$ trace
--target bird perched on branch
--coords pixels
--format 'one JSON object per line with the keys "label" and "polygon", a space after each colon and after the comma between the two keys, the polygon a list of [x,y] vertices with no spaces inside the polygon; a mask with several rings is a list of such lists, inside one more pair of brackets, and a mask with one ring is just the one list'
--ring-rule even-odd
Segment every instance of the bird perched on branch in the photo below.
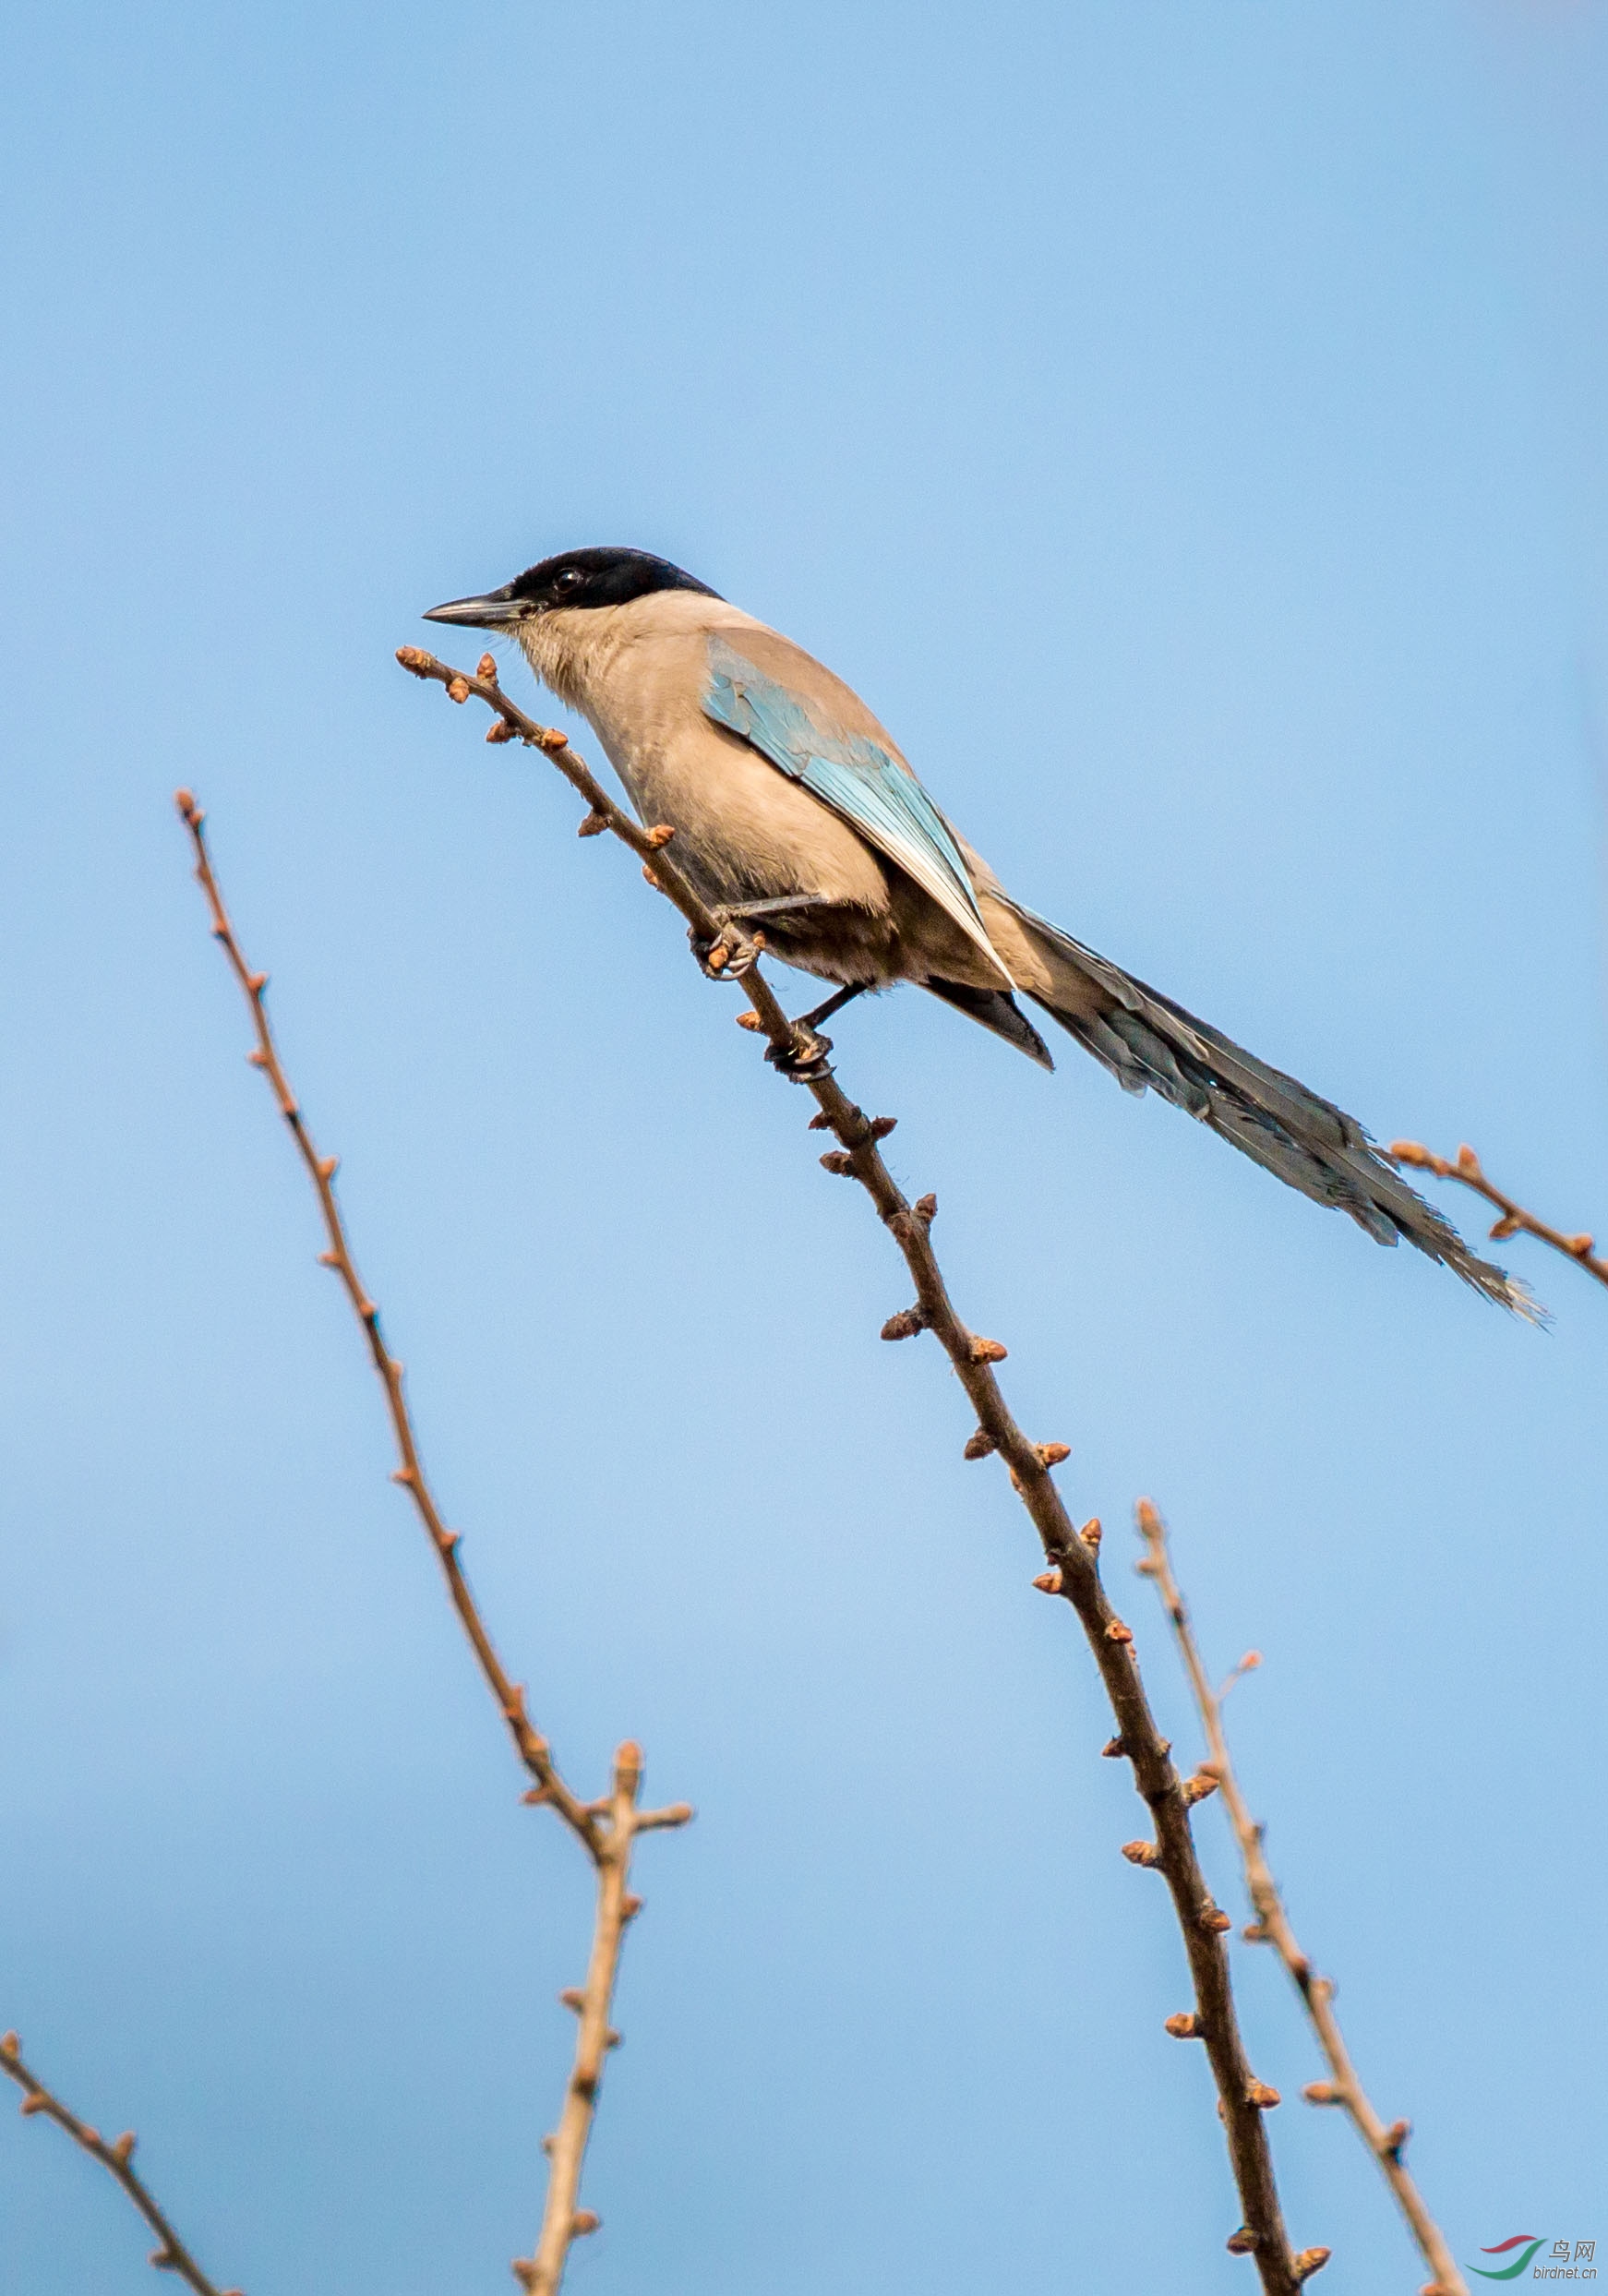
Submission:
{"label": "bird perched on branch", "polygon": [[[644,823],[674,827],[677,861],[733,938],[756,931],[780,959],[835,986],[834,993],[798,1024],[810,1035],[853,997],[906,980],[924,988],[1050,1069],[1046,1043],[1016,999],[1028,997],[1136,1095],[1151,1088],[1316,1202],[1344,1210],[1381,1244],[1406,1239],[1489,1297],[1530,1314],[1524,1288],[1471,1253],[1458,1232],[1377,1154],[1355,1120],[1017,902],[933,803],[887,732],[853,691],[809,654],[665,559],[637,549],[591,547],[545,559],[497,591],[437,606],[426,619],[512,636],[540,679],[591,723]],[[831,1040],[816,1037],[802,1068],[823,1060]]]}

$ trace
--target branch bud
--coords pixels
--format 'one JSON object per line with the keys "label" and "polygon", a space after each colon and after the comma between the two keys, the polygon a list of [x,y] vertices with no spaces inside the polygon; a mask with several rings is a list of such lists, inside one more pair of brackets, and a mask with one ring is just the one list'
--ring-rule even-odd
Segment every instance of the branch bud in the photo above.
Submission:
{"label": "branch bud", "polygon": [[1176,2013],[1165,2021],[1164,2030],[1171,2037],[1178,2039],[1201,2038],[1201,2027],[1196,2016],[1192,2013]]}
{"label": "branch bud", "polygon": [[1214,1906],[1209,1906],[1199,1916],[1199,1926],[1205,1930],[1220,1935],[1233,1928],[1231,1917]]}
{"label": "branch bud", "polygon": [[1061,1569],[1052,1567],[1033,1579],[1031,1584],[1037,1590],[1048,1595],[1057,1595],[1061,1593],[1063,1582]]}
{"label": "branch bud", "polygon": [[889,1136],[896,1127],[898,1119],[889,1116],[880,1116],[870,1120],[869,1127],[870,1137],[875,1141],[880,1141]]}
{"label": "branch bud", "polygon": [[19,2054],[21,2046],[18,2033],[14,2030],[7,2030],[0,2038],[0,2051],[15,2056]]}
{"label": "branch bud", "polygon": [[1317,2081],[1304,2086],[1302,2092],[1303,2099],[1313,2106],[1332,2107],[1340,2105],[1343,2100],[1339,2089],[1333,2084],[1327,2081]]}
{"label": "branch bud", "polygon": [[579,1988],[567,1988],[560,1991],[558,1997],[560,2003],[578,2014],[582,2014],[585,2007],[585,1993]]}
{"label": "branch bud", "polygon": [[1331,2252],[1326,2246],[1314,2246],[1300,2252],[1292,2260],[1292,2272],[1298,2282],[1303,2282],[1322,2269],[1330,2259]]}
{"label": "branch bud", "polygon": [[1391,1143],[1387,1154],[1397,1162],[1422,1169],[1430,1169],[1433,1160],[1427,1148],[1420,1143],[1405,1139],[1399,1139]]}
{"label": "branch bud", "polygon": [[1259,2235],[1248,2226],[1243,2225],[1230,2236],[1226,2243],[1229,2253],[1235,2254],[1253,2254],[1260,2245]]}
{"label": "branch bud", "polygon": [[975,1364],[994,1364],[1007,1360],[1007,1350],[1001,1342],[985,1338],[973,1338],[970,1352],[970,1359]]}
{"label": "branch bud", "polygon": [[114,2141],[111,2148],[113,2155],[120,2165],[126,2166],[135,2151],[137,2140],[134,2132],[124,2132]]}
{"label": "branch bud", "polygon": [[1580,1232],[1566,1238],[1566,1247],[1571,1254],[1581,1258],[1589,1257],[1594,1249],[1594,1237],[1590,1232]]}
{"label": "branch bud", "polygon": [[589,2209],[582,2209],[575,2214],[571,2220],[571,2233],[573,2237],[583,2237],[596,2232],[601,2228],[601,2219],[596,2213]]}
{"label": "branch bud", "polygon": [[938,1200],[935,1194],[928,1193],[918,1199],[913,1208],[915,1215],[929,1225],[937,1217]]}
{"label": "branch bud", "polygon": [[738,1026],[752,1032],[763,1032],[765,1025],[757,1012],[746,1011],[736,1016]]}
{"label": "branch bud", "polygon": [[852,1155],[846,1151],[838,1149],[825,1152],[819,1160],[823,1170],[837,1176],[853,1176],[854,1169]]}
{"label": "branch bud", "polygon": [[1049,1470],[1061,1463],[1071,1456],[1071,1446],[1062,1442],[1050,1442],[1036,1446],[1040,1463]]}
{"label": "branch bud", "polygon": [[1124,1742],[1121,1736],[1115,1736],[1109,1740],[1101,1750],[1102,1758],[1112,1759],[1120,1759],[1126,1755],[1127,1749]]}
{"label": "branch bud", "polygon": [[1185,1806],[1190,1807],[1208,1797],[1218,1790],[1218,1780],[1198,1771],[1194,1775],[1183,1782],[1180,1790]]}
{"label": "branch bud", "polygon": [[487,652],[483,654],[478,662],[476,675],[483,680],[493,683],[497,681],[498,667],[494,657]]}
{"label": "branch bud", "polygon": [[[395,657],[400,665],[416,676],[422,676],[426,673],[430,656],[422,649],[408,644],[396,649]],[[181,790],[179,797],[181,802],[188,794]]]}
{"label": "branch bud", "polygon": [[1480,1160],[1474,1150],[1467,1143],[1458,1147],[1456,1161],[1458,1172],[1464,1177],[1473,1179],[1482,1176]]}
{"label": "branch bud", "polygon": [[1520,1223],[1513,1214],[1503,1214],[1488,1230],[1489,1240],[1505,1240],[1520,1232]]}
{"label": "branch bud", "polygon": [[1404,2119],[1398,2119],[1386,2130],[1382,2148],[1386,2158],[1399,2164],[1401,2154],[1410,2134],[1410,2124]]}
{"label": "branch bud", "polygon": [[1082,1526],[1079,1534],[1081,1542],[1093,1552],[1098,1552],[1103,1533],[1100,1520],[1097,1517],[1091,1519]]}
{"label": "branch bud", "polygon": [[676,832],[672,825],[661,823],[644,831],[645,843],[656,850],[661,849],[674,838]]}
{"label": "branch bud", "polygon": [[467,701],[471,690],[468,681],[461,674],[452,679],[446,689],[449,699],[457,703],[462,704]]}
{"label": "branch bud", "polygon": [[807,1128],[812,1131],[819,1131],[831,1129],[833,1120],[822,1110],[810,1118]]}
{"label": "branch bud", "polygon": [[881,1338],[886,1341],[898,1341],[917,1335],[925,1328],[925,1317],[919,1307],[915,1306],[897,1313],[886,1320],[881,1330]]}
{"label": "branch bud", "polygon": [[997,1448],[996,1440],[979,1426],[968,1439],[963,1449],[963,1457],[968,1461],[976,1461],[991,1454]]}
{"label": "branch bud", "polygon": [[627,1894],[621,1901],[621,1919],[628,1921],[634,1918],[642,1910],[644,1901],[640,1895]]}
{"label": "branch bud", "polygon": [[510,742],[518,739],[517,730],[511,723],[501,717],[495,717],[488,727],[485,739],[487,743],[496,745]]}
{"label": "branch bud", "polygon": [[1105,1640],[1120,1645],[1131,1645],[1134,1638],[1131,1630],[1121,1619],[1113,1618],[1108,1624],[1105,1629]]}
{"label": "branch bud", "polygon": [[1262,2081],[1253,2081],[1246,2090],[1246,2101],[1257,2110],[1272,2110],[1281,2103],[1280,2092]]}
{"label": "branch bud", "polygon": [[595,810],[589,812],[577,826],[577,836],[583,838],[594,837],[605,833],[609,826],[608,816]]}
{"label": "branch bud", "polygon": [[1159,1863],[1159,1852],[1156,1843],[1136,1839],[1122,1845],[1121,1853],[1127,1861],[1140,1868],[1153,1868]]}

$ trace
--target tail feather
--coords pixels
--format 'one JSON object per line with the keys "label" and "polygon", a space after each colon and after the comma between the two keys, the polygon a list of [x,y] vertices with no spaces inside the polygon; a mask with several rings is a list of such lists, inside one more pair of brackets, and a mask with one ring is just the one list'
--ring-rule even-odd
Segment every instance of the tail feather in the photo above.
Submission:
{"label": "tail feather", "polygon": [[1318,1203],[1345,1211],[1378,1243],[1393,1246],[1402,1237],[1478,1291],[1532,1321],[1542,1316],[1525,1285],[1473,1254],[1452,1225],[1375,1152],[1366,1132],[1353,1118],[1031,912],[1008,903],[1048,975],[1049,987],[1027,992],[1132,1093],[1153,1089],[1200,1121],[1275,1175]]}
{"label": "tail feather", "polygon": [[1039,1033],[1006,992],[983,990],[939,979],[928,979],[923,984],[929,991],[1000,1036],[1048,1069],[1053,1070],[1053,1061]]}

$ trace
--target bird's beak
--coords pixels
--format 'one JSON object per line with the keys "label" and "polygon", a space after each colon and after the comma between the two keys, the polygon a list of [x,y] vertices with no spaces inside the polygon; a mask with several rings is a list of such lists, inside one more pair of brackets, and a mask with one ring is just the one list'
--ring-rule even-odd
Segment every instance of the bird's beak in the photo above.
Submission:
{"label": "bird's beak", "polygon": [[512,596],[510,585],[500,590],[482,595],[465,597],[439,605],[425,613],[423,619],[448,624],[493,631],[506,630],[519,621],[528,609],[526,601]]}

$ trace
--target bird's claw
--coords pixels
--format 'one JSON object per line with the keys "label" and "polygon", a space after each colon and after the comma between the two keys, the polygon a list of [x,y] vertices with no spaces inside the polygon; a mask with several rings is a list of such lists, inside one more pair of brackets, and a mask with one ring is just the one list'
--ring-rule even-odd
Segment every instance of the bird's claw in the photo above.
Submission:
{"label": "bird's claw", "polygon": [[724,921],[713,938],[702,937],[694,927],[689,930],[689,942],[705,978],[715,980],[740,980],[762,953],[763,935],[747,935],[731,922]]}
{"label": "bird's claw", "polygon": [[784,1076],[800,1083],[818,1081],[829,1074],[828,1057],[833,1048],[833,1040],[796,1022],[791,1044],[785,1049],[770,1043],[763,1055]]}

